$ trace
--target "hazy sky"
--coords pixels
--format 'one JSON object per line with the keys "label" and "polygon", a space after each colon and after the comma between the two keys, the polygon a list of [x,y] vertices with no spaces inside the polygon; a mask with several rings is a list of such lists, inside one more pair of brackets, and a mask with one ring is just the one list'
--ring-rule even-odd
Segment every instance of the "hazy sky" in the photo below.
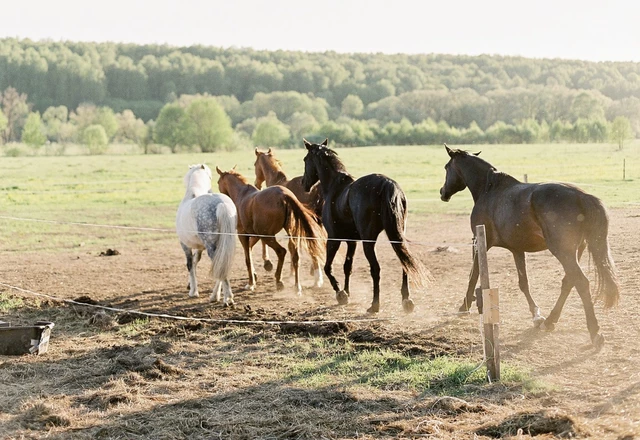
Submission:
{"label": "hazy sky", "polygon": [[537,0],[531,1],[507,0],[440,0],[436,1],[288,0],[254,1],[248,0],[204,1],[186,0],[158,1],[116,0],[103,1],[81,0],[8,0],[3,3],[0,37],[82,41],[109,41],[143,43],[165,43],[178,46],[197,44],[224,47],[252,47],[256,49],[355,52],[480,54],[519,55],[540,58],[563,58],[593,60],[640,61],[640,0]]}

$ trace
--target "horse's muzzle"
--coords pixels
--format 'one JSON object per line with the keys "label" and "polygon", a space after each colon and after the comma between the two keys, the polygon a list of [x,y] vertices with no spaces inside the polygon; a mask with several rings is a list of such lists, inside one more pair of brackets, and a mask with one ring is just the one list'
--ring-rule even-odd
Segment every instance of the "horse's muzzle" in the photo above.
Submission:
{"label": "horse's muzzle", "polygon": [[445,194],[444,189],[444,187],[443,186],[440,190],[440,197],[442,201],[447,202],[450,200],[451,196]]}

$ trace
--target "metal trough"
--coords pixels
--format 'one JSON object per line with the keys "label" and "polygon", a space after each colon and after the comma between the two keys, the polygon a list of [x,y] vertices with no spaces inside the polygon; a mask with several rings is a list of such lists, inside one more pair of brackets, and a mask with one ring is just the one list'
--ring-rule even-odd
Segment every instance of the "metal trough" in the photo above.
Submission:
{"label": "metal trough", "polygon": [[0,321],[0,355],[42,354],[47,352],[49,343],[50,335],[55,323],[43,321],[38,321],[32,326],[12,326],[6,322]]}

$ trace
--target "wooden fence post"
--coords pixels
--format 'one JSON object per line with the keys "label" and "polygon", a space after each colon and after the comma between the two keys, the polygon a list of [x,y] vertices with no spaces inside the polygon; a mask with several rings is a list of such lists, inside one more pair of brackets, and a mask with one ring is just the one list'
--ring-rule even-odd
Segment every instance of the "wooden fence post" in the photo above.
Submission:
{"label": "wooden fence post", "polygon": [[487,365],[487,373],[489,381],[496,381],[500,380],[500,363],[499,340],[499,298],[498,289],[490,289],[487,255],[486,233],[484,225],[476,225],[476,238],[477,254],[482,292],[482,315],[484,334],[484,345],[485,357]]}

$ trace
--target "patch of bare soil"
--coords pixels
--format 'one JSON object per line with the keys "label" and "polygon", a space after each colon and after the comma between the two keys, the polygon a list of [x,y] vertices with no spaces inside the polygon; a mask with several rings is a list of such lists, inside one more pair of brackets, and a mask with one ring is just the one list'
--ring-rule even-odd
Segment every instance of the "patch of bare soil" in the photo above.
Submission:
{"label": "patch of bare soil", "polygon": [[[340,307],[328,283],[321,289],[311,288],[308,256],[302,255],[303,294],[298,298],[285,264],[285,291],[276,291],[272,272],[266,272],[257,257],[258,288],[253,292],[244,291],[246,272],[240,251],[236,255],[231,282],[236,302],[232,308],[209,302],[208,258],[199,263],[200,298],[188,298],[185,258],[174,236],[141,244],[122,232],[121,240],[111,244],[119,250],[118,258],[100,258],[103,249],[86,247],[58,253],[0,254],[0,282],[84,303],[65,306],[51,300],[36,300],[4,287],[0,291],[25,298],[25,310],[13,311],[0,318],[18,324],[44,318],[56,323],[46,356],[0,357],[0,438],[149,438],[323,438],[388,438],[393,436],[440,438],[579,438],[630,439],[640,437],[640,321],[640,244],[634,239],[640,222],[634,210],[612,210],[609,240],[621,283],[621,305],[607,312],[598,304],[595,311],[607,342],[598,354],[591,348],[581,301],[573,292],[553,333],[534,329],[510,253],[497,248],[489,252],[491,285],[500,289],[502,362],[526,370],[550,387],[535,396],[496,384],[455,397],[420,395],[403,390],[346,392],[334,389],[303,389],[291,382],[273,377],[265,358],[275,359],[311,336],[366,349],[380,347],[408,354],[432,357],[451,355],[482,361],[482,350],[478,314],[458,316],[471,265],[469,216],[412,216],[408,232],[414,252],[430,271],[434,279],[425,289],[414,289],[415,313],[405,316],[400,298],[401,269],[389,245],[382,238],[376,249],[382,266],[381,311],[376,322],[352,321],[373,318],[365,312],[372,300],[369,268],[360,247],[355,257],[350,304]],[[548,251],[527,256],[532,295],[546,314],[558,298],[563,271],[560,264]],[[91,304],[209,320],[205,322],[153,318],[140,326],[138,314],[96,310]],[[334,262],[334,271],[342,283],[343,249]],[[595,277],[587,257],[581,262],[590,280]],[[303,323],[299,321],[330,321],[329,323]],[[231,323],[227,320],[247,321],[251,324]]]}

